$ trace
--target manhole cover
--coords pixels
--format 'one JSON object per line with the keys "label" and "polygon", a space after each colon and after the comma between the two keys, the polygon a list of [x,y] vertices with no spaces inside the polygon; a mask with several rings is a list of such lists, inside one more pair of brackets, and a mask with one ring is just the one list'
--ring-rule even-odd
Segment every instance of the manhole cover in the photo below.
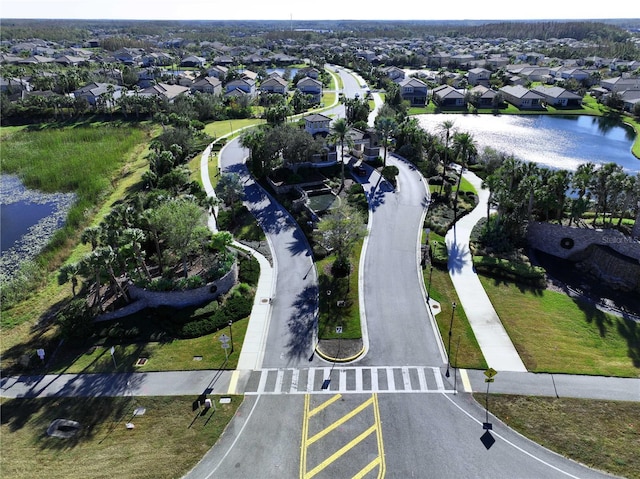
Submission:
{"label": "manhole cover", "polygon": [[202,361],[203,357],[201,356],[193,356],[193,360],[196,361]]}
{"label": "manhole cover", "polygon": [[136,366],[140,366],[145,365],[148,360],[147,358],[138,358],[138,359],[135,364]]}
{"label": "manhole cover", "polygon": [[261,298],[261,302],[262,304],[266,304],[269,303],[269,298]]}

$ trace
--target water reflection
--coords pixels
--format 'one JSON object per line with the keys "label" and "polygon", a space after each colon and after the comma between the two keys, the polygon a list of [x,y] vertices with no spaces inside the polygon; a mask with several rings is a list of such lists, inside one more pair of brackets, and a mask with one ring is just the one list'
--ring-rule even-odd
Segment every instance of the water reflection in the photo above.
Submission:
{"label": "water reflection", "polygon": [[598,164],[613,162],[621,165],[628,173],[640,172],[640,161],[632,155],[631,150],[635,135],[632,129],[611,118],[585,116],[515,115],[454,115],[438,114],[417,116],[421,126],[431,133],[437,133],[439,125],[446,121],[453,121],[455,130],[472,133],[480,152],[486,147],[490,147],[500,152],[513,155],[519,159],[535,162],[548,167],[565,169],[573,171],[582,163],[591,162]]}
{"label": "water reflection", "polygon": [[75,194],[50,194],[26,189],[17,176],[2,174],[0,178],[0,206],[1,210],[0,217],[1,239],[0,271],[3,278],[9,278],[14,275],[22,261],[35,257],[47,243],[51,237],[64,223],[69,210],[75,200]]}

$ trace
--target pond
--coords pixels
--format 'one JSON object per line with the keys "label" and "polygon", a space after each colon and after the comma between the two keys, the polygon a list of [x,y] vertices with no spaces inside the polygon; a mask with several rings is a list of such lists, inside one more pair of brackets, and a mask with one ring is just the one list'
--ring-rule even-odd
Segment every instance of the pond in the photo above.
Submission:
{"label": "pond", "polygon": [[[285,70],[285,68],[266,68],[267,75],[268,74],[270,74],[274,72],[278,73],[280,76],[284,76]],[[292,80],[295,76],[299,69],[297,68],[286,68],[289,72],[289,80]]]}
{"label": "pond", "polygon": [[26,189],[17,176],[1,174],[0,179],[0,244],[1,248],[0,263],[0,269],[4,278],[8,278],[14,275],[22,261],[35,257],[47,243],[51,237],[64,223],[69,210],[75,200],[75,194],[47,194]]}
{"label": "pond", "polygon": [[640,160],[634,157],[631,150],[635,135],[631,128],[619,122],[600,117],[584,116],[522,115],[470,115],[436,114],[434,115],[417,115],[420,125],[428,132],[434,134],[438,132],[438,126],[448,120],[453,122],[455,131],[471,133],[480,153],[486,147],[490,147],[499,152],[513,155],[518,159],[531,161],[548,167],[573,171],[582,163],[591,162],[598,164],[614,162],[622,166],[628,174],[640,172]]}

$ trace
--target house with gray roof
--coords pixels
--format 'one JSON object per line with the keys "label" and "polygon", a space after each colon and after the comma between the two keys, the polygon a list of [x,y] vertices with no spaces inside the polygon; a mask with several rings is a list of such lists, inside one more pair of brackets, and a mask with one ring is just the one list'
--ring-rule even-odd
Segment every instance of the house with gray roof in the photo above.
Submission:
{"label": "house with gray roof", "polygon": [[542,95],[534,91],[528,89],[520,85],[511,85],[500,88],[499,90],[503,95],[505,100],[520,109],[543,109],[543,103],[545,99]]}
{"label": "house with gray roof", "polygon": [[288,91],[288,82],[279,75],[276,74],[266,79],[260,84],[259,91],[262,93],[268,93],[286,95]]}
{"label": "house with gray roof", "polygon": [[431,97],[434,103],[440,107],[445,108],[458,108],[466,106],[465,93],[467,92],[463,89],[457,89],[449,85],[442,85],[432,90]]}
{"label": "house with gray roof", "polygon": [[428,88],[427,84],[416,78],[410,77],[399,82],[401,97],[409,102],[411,106],[425,106],[428,96]]}
{"label": "house with gray roof", "polygon": [[311,95],[316,103],[320,103],[322,96],[322,82],[309,77],[305,77],[296,82],[296,89],[304,94]]}
{"label": "house with gray roof", "polygon": [[555,86],[549,87],[540,85],[533,88],[532,90],[541,95],[545,98],[544,102],[548,105],[556,107],[580,107],[582,100],[581,96],[564,88]]}
{"label": "house with gray roof", "polygon": [[191,85],[191,92],[193,93],[198,92],[212,94],[222,94],[222,82],[218,78],[212,77],[207,76],[196,81]]}

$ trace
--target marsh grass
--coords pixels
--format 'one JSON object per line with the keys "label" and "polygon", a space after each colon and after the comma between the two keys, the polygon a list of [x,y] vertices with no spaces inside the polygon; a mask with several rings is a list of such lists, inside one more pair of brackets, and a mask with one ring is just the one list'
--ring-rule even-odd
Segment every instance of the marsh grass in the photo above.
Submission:
{"label": "marsh grass", "polygon": [[[113,397],[13,399],[1,399],[2,417],[0,450],[2,458],[2,477],[17,479],[38,477],[57,478],[90,478],[94,479],[120,477],[131,479],[165,479],[181,477],[188,472],[217,441],[242,402],[242,396],[232,396],[229,404],[219,404],[219,396],[209,396],[217,407],[203,414],[193,406],[196,396],[154,397],[128,397]],[[49,437],[45,433],[50,423],[58,417],[77,421],[83,426],[75,437],[68,439]],[[136,407],[143,407],[147,410],[143,416],[132,416]],[[131,430],[124,427],[128,421],[136,426]]]}
{"label": "marsh grass", "polygon": [[[150,130],[133,124],[111,125],[96,124],[92,125],[74,125],[58,128],[43,126],[28,128],[2,129],[2,172],[16,174],[27,188],[49,192],[72,192],[76,194],[76,201],[67,214],[65,225],[55,232],[47,245],[34,260],[40,271],[53,272],[70,253],[82,228],[88,225],[98,208],[103,206],[110,193],[116,190],[118,185],[142,165],[134,161],[140,160],[146,148],[146,142],[150,137]],[[10,282],[3,285],[3,327],[12,326],[21,322],[12,314],[5,320],[7,309],[32,296],[36,290],[47,287],[49,282],[38,280],[43,275],[35,275],[27,286],[21,284],[18,288],[12,288]]]}

